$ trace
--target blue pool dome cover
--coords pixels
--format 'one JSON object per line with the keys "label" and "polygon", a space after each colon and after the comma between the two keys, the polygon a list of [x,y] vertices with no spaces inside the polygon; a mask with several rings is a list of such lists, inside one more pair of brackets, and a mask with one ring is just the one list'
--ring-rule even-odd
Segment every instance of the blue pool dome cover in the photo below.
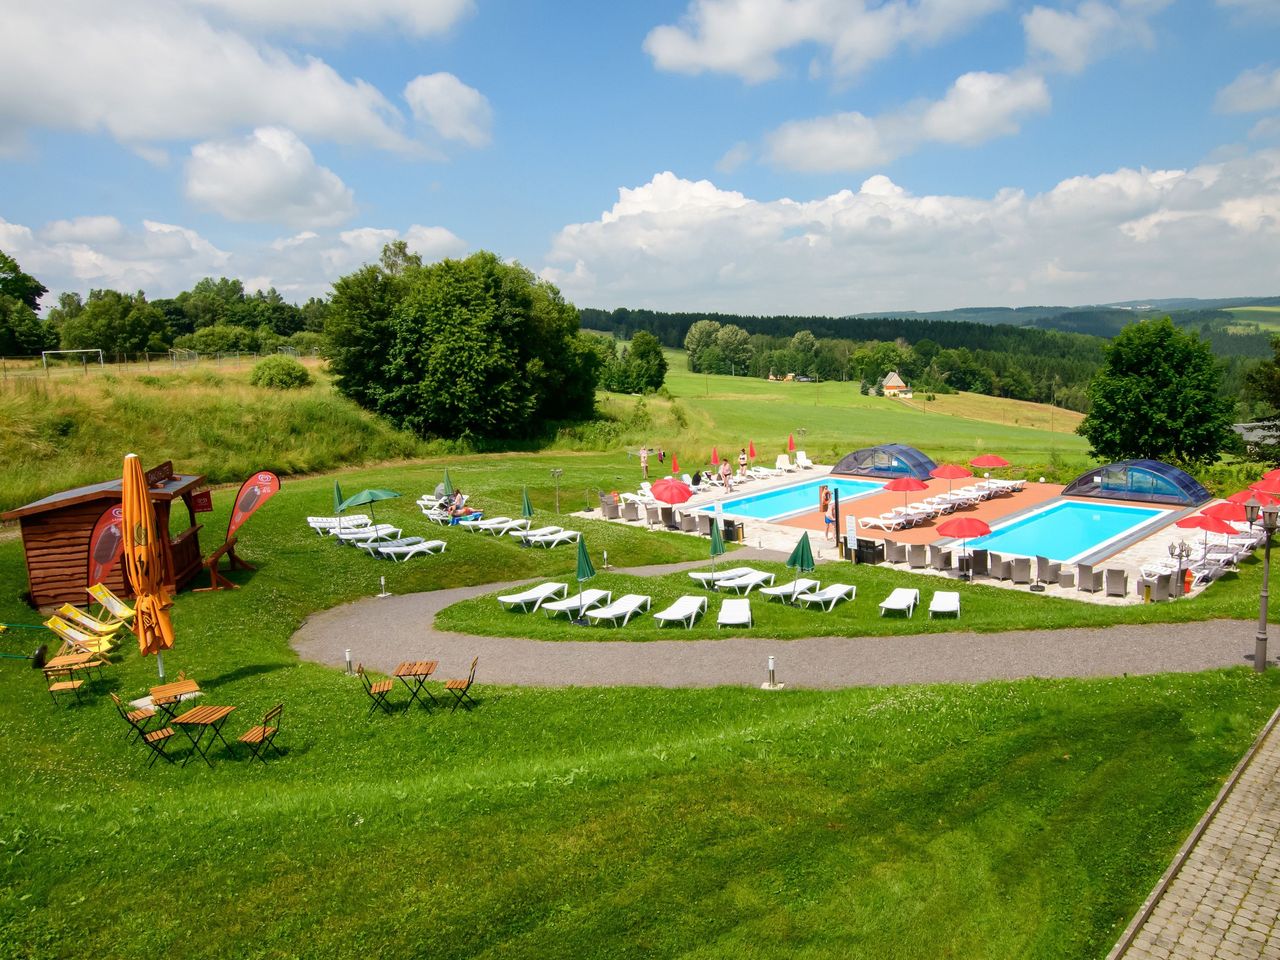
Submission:
{"label": "blue pool dome cover", "polygon": [[1063,495],[1159,503],[1195,507],[1213,499],[1208,490],[1183,470],[1164,462],[1143,459],[1118,462],[1090,470],[1075,479],[1063,491]]}
{"label": "blue pool dome cover", "polygon": [[936,469],[936,463],[916,448],[900,444],[885,444],[854,451],[840,460],[831,471],[835,474],[862,476],[889,479],[911,476],[926,482],[930,477],[930,471]]}

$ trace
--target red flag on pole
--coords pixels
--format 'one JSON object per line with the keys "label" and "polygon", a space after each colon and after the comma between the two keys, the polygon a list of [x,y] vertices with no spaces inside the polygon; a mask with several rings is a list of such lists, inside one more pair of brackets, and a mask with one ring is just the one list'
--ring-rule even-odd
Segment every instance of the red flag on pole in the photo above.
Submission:
{"label": "red flag on pole", "polygon": [[123,552],[124,543],[122,529],[123,507],[118,504],[107,508],[95,524],[90,539],[88,571],[88,583],[92,585],[103,583]]}
{"label": "red flag on pole", "polygon": [[244,482],[237,495],[228,527],[227,540],[231,539],[240,525],[268,499],[280,489],[280,480],[275,474],[268,471],[261,471]]}

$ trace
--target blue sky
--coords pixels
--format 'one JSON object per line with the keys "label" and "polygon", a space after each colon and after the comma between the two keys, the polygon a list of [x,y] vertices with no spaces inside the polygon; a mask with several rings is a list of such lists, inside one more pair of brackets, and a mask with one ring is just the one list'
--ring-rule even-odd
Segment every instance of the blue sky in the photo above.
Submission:
{"label": "blue sky", "polygon": [[6,22],[0,52],[0,245],[55,291],[112,287],[168,296],[207,275],[231,275],[303,300],[375,256],[383,243],[401,237],[430,260],[489,248],[553,281],[579,306],[816,313],[1280,293],[1274,277],[1280,250],[1280,7],[1274,0],[689,0],[635,4],[497,2],[493,0],[89,0],[0,1]]}

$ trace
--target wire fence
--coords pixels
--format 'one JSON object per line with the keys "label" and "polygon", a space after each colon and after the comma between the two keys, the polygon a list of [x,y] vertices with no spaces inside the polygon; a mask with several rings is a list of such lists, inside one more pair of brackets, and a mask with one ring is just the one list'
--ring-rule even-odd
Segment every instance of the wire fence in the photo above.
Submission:
{"label": "wire fence", "polygon": [[317,350],[301,350],[290,346],[267,352],[252,352],[244,351],[208,353],[177,349],[158,352],[146,352],[135,354],[105,353],[101,364],[97,355],[53,356],[0,357],[0,389],[10,388],[19,389],[26,385],[38,382],[52,383],[61,380],[147,373],[161,374],[177,370],[201,367],[226,370],[234,370],[250,367],[261,359],[278,354],[286,354],[302,360],[317,360],[321,357]]}

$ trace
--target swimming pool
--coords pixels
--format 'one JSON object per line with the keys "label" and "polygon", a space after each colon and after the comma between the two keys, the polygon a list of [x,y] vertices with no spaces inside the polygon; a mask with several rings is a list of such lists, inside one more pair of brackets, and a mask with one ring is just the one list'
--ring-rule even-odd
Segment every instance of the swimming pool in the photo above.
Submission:
{"label": "swimming pool", "polygon": [[820,477],[758,494],[731,497],[716,504],[709,504],[696,508],[702,512],[712,512],[718,504],[726,516],[762,520],[775,520],[818,510],[818,488],[823,485],[839,493],[842,506],[849,501],[882,491],[881,482],[840,477]]}
{"label": "swimming pool", "polygon": [[1047,508],[996,527],[990,535],[968,540],[968,547],[1024,556],[1044,556],[1057,562],[1076,562],[1087,555],[1099,552],[1108,545],[1136,532],[1142,527],[1168,515],[1165,510],[1069,501],[1059,501]]}

